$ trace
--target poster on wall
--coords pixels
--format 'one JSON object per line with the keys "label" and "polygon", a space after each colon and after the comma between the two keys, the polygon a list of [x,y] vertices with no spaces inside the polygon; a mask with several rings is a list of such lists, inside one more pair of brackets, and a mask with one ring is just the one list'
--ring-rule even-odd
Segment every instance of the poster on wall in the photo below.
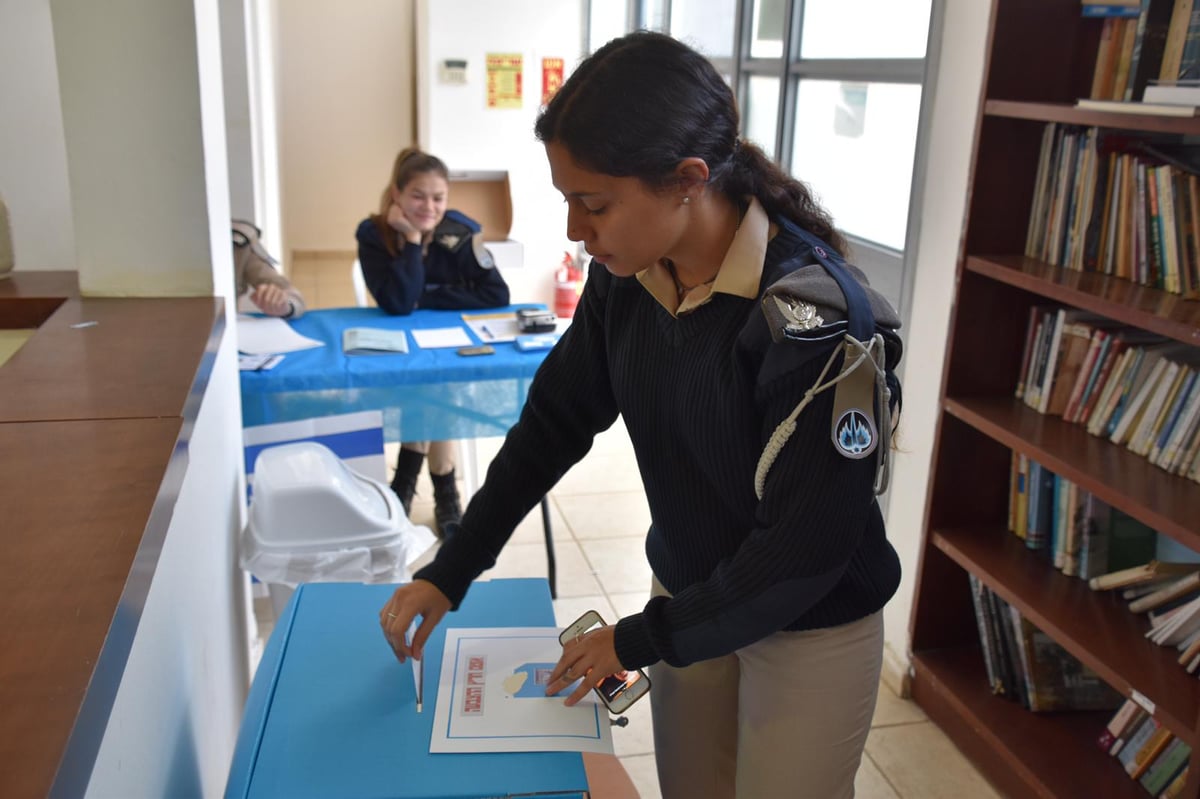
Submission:
{"label": "poster on wall", "polygon": [[564,75],[564,58],[542,58],[542,82],[541,105],[546,106],[554,94],[562,86]]}
{"label": "poster on wall", "polygon": [[486,55],[486,107],[490,109],[520,109],[522,105],[522,80],[523,58],[521,54],[490,54]]}

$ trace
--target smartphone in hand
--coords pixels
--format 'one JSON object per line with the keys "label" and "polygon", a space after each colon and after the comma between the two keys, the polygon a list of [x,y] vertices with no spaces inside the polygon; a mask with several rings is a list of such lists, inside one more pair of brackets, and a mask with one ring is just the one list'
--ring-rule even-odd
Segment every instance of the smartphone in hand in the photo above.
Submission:
{"label": "smartphone in hand", "polygon": [[[618,715],[623,713],[636,701],[649,692],[651,685],[649,677],[640,669],[629,671],[622,671],[605,677],[598,685],[594,686],[594,690],[611,714]],[[605,622],[595,610],[589,610],[560,633],[560,643],[564,645],[594,628],[604,626]]]}

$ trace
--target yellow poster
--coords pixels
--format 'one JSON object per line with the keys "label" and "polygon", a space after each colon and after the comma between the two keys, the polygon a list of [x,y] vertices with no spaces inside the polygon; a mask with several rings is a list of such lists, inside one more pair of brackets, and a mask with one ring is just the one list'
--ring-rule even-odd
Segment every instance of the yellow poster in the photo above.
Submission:
{"label": "yellow poster", "polygon": [[542,91],[541,104],[546,105],[563,83],[564,73],[564,58],[542,58]]}
{"label": "yellow poster", "polygon": [[522,80],[523,58],[521,54],[487,54],[486,59],[486,108],[501,108],[518,109],[522,107]]}

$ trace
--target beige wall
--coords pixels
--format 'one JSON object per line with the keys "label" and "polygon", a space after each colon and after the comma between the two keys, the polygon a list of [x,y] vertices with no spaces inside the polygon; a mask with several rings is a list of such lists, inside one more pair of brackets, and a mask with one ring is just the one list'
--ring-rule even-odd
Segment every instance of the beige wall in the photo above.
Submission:
{"label": "beige wall", "polygon": [[412,0],[358,0],[353,3],[331,3],[326,0],[282,0],[277,6],[278,100],[284,254],[286,264],[295,251],[354,250],[356,224],[375,208],[397,152],[414,141],[415,63]]}

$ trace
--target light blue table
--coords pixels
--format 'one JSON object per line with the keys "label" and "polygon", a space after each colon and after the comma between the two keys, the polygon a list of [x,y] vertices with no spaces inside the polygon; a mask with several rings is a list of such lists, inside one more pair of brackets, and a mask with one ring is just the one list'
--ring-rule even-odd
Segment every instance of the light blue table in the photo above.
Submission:
{"label": "light blue table", "polygon": [[547,586],[541,578],[476,582],[458,611],[448,614],[426,645],[424,712],[417,714],[411,666],[397,662],[379,632],[378,613],[395,586],[324,583],[300,585],[272,633],[249,694],[225,792],[226,799],[327,799],[410,799],[537,796],[541,799],[581,799],[589,789],[581,755],[577,752],[430,754],[429,749],[446,627],[556,626]]}
{"label": "light blue table", "polygon": [[[282,362],[271,370],[240,372],[244,427],[367,410],[383,411],[386,440],[452,440],[504,435],[517,419],[531,381],[547,351],[520,352],[512,342],[494,343],[495,354],[469,357],[458,355],[454,348],[418,349],[410,331],[418,329],[462,327],[475,342],[482,343],[462,321],[461,311],[419,310],[408,316],[389,316],[375,307],[314,310],[289,323],[297,333],[326,343],[323,347],[287,353]],[[342,331],[351,327],[382,328],[407,331],[410,351],[406,354],[346,355],[341,350]]]}
{"label": "light blue table", "polygon": [[[370,410],[382,411],[386,441],[457,440],[504,435],[518,419],[531,381],[548,351],[521,352],[512,342],[491,343],[495,354],[468,357],[457,354],[455,348],[423,349],[416,346],[411,330],[462,327],[474,342],[483,343],[462,321],[462,311],[418,310],[407,316],[390,316],[377,308],[316,309],[289,323],[298,334],[324,342],[326,346],[287,353],[281,363],[267,371],[241,371],[240,379],[244,427]],[[373,327],[407,331],[409,353],[345,355],[341,348],[342,332],[350,327]],[[556,597],[556,567],[548,500],[542,499],[542,515],[551,593]],[[468,488],[473,490],[477,472],[473,456],[467,470]],[[494,313],[544,305],[527,304],[477,312]]]}

